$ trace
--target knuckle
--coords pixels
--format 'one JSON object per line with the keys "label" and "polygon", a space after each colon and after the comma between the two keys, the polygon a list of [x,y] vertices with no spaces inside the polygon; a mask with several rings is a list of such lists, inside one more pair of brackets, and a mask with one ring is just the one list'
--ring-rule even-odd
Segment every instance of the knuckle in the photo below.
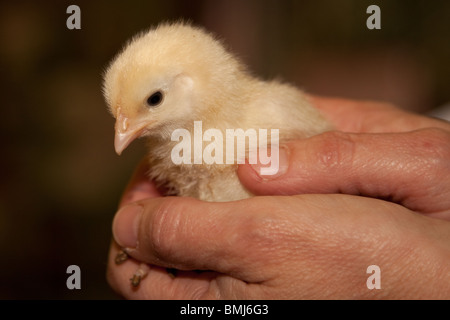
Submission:
{"label": "knuckle", "polygon": [[436,128],[429,128],[423,130],[427,133],[424,136],[424,143],[426,147],[431,147],[432,151],[439,155],[447,156],[448,157],[450,153],[450,133],[442,129]]}
{"label": "knuckle", "polygon": [[318,164],[328,169],[339,168],[343,166],[353,162],[354,157],[356,148],[356,144],[351,135],[342,132],[336,131],[331,131],[320,134],[321,138],[316,146],[317,154]]}
{"label": "knuckle", "polygon": [[243,219],[238,232],[240,236],[236,238],[237,243],[236,245],[244,249],[242,252],[247,257],[252,257],[257,258],[262,256],[260,255],[278,256],[284,247],[288,247],[292,239],[292,233],[295,228],[290,221],[289,216],[279,210],[283,203],[277,204],[278,199],[260,197],[257,201],[259,207],[266,198],[268,203],[262,206],[267,210],[248,215]]}
{"label": "knuckle", "polygon": [[450,171],[450,133],[444,130],[437,128],[428,128],[426,129],[420,130],[416,133],[420,136],[416,141],[419,147],[419,152],[421,152],[428,160],[432,169],[434,169],[438,175],[443,175],[443,170],[446,172]]}
{"label": "knuckle", "polygon": [[152,215],[147,215],[145,219],[151,219],[151,221],[144,221],[144,227],[149,228],[143,232],[143,237],[146,245],[150,246],[153,253],[156,258],[161,258],[170,255],[171,248],[177,239],[176,238],[179,233],[182,209],[180,205],[180,201],[174,198],[162,198],[155,208]]}

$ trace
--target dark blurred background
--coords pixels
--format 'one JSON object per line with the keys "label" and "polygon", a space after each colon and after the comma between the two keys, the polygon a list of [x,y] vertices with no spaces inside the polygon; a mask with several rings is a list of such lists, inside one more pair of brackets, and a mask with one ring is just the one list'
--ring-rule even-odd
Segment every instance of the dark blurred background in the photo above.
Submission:
{"label": "dark blurred background", "polygon": [[[2,1],[0,5],[0,122],[1,143],[0,242],[0,299],[113,299],[118,298],[109,288],[105,279],[106,260],[111,234],[111,223],[121,193],[134,167],[144,152],[142,144],[134,143],[120,158],[113,152],[113,119],[108,113],[101,93],[102,73],[109,61],[128,39],[137,32],[164,21],[182,18],[203,26],[219,35],[258,74],[266,78],[281,77],[314,94],[389,101],[414,112],[426,113],[450,101],[450,1],[302,0],[278,1],[274,0],[116,1]],[[66,268],[73,264],[81,267],[82,290],[68,290],[66,286]],[[66,8],[75,3],[81,8],[81,30],[68,30]],[[367,30],[367,6],[375,4],[381,8],[381,30]]]}

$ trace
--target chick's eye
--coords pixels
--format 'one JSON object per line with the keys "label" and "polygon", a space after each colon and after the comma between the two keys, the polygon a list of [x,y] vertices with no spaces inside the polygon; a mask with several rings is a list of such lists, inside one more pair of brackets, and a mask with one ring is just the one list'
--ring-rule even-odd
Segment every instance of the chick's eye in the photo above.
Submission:
{"label": "chick's eye", "polygon": [[157,91],[151,95],[147,100],[147,104],[152,107],[157,106],[161,103],[163,99],[163,95],[161,91]]}

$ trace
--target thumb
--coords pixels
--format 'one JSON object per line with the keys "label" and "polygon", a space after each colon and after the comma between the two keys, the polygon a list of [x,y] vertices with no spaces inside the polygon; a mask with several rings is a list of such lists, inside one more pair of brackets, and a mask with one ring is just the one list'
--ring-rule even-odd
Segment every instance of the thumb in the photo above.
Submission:
{"label": "thumb", "polygon": [[435,213],[450,209],[448,197],[450,190],[448,179],[450,175],[450,152],[449,148],[450,136],[448,132],[438,129],[424,129],[405,133],[366,133],[362,134],[337,132],[327,132],[307,139],[288,142],[279,149],[279,171],[273,176],[260,175],[261,164],[241,164],[238,169],[239,178],[245,187],[256,195],[289,195],[307,193],[341,193],[386,199],[403,205],[412,210],[424,213]]}

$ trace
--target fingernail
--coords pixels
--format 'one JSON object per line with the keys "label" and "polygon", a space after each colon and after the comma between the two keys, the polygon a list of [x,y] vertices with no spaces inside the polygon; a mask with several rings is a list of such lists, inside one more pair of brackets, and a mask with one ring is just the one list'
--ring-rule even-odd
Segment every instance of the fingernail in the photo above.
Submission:
{"label": "fingernail", "polygon": [[260,159],[261,157],[261,153],[268,156],[266,157],[271,160],[266,164],[262,164],[259,162],[255,164],[251,164],[251,166],[258,176],[265,180],[271,180],[279,177],[283,175],[287,172],[289,165],[289,149],[285,146],[279,146],[277,149],[261,150],[260,153]]}
{"label": "fingernail", "polygon": [[113,226],[112,230],[115,241],[122,247],[127,248],[134,248],[137,246],[138,236],[138,230],[139,224],[143,210],[143,206],[135,204],[131,204],[123,207],[117,212],[113,222]]}

